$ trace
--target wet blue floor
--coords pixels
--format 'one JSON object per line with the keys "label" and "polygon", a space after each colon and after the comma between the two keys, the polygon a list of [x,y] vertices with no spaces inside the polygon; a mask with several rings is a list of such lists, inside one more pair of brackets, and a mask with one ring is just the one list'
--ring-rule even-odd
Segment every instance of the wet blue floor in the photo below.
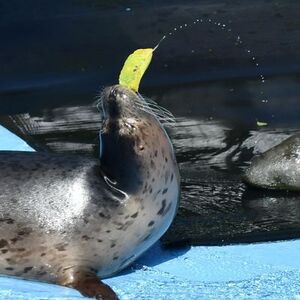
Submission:
{"label": "wet blue floor", "polygon": [[[163,250],[158,243],[153,247],[130,268],[118,276],[105,280],[118,294],[121,300],[138,299],[272,299],[300,299],[300,240],[280,242],[216,247],[207,247],[203,246],[169,250]],[[0,280],[0,299],[33,299],[84,299],[77,291],[70,289],[41,283],[3,277]],[[30,147],[21,140],[12,135],[6,130],[0,127],[0,150],[26,150],[30,151]]]}

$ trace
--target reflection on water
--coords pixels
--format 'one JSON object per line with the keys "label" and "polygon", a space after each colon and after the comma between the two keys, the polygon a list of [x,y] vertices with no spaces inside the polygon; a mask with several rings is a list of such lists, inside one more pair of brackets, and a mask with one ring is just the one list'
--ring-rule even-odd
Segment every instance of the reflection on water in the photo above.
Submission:
{"label": "reflection on water", "polygon": [[[244,130],[236,139],[238,128],[226,126],[220,122],[205,121],[193,122],[189,121],[191,131],[186,125],[187,121],[183,121],[183,128],[179,122],[173,134],[182,176],[182,199],[179,212],[173,224],[163,239],[166,245],[187,243],[194,244],[220,244],[236,242],[248,242],[272,240],[288,238],[299,237],[300,219],[300,195],[296,193],[264,191],[247,187],[242,181],[243,170],[248,164],[252,156],[263,152],[282,141],[290,135],[299,131],[290,128],[282,129]],[[186,134],[182,134],[182,130],[186,131]]]}
{"label": "reflection on water", "polygon": [[[273,240],[285,238],[300,237],[300,195],[283,192],[279,193],[251,189],[245,186],[241,179],[243,171],[253,156],[265,151],[295,133],[299,133],[299,112],[297,106],[299,91],[298,87],[299,77],[274,78],[265,84],[272,99],[267,103],[261,102],[257,80],[244,80],[232,81],[229,85],[223,82],[216,82],[148,89],[145,93],[173,112],[177,118],[177,123],[168,130],[173,142],[182,177],[182,198],[178,214],[173,224],[162,240],[167,245],[187,243],[192,244],[220,244],[225,243]],[[1,115],[0,122],[29,142],[30,145],[41,151],[68,152],[94,156],[98,156],[98,132],[101,125],[98,110],[83,96],[79,105],[64,105],[52,107],[51,103],[38,109],[34,106],[21,114]],[[269,122],[269,127],[260,128],[256,126],[256,119]],[[284,107],[277,103],[285,103]],[[290,91],[284,93],[281,89]],[[230,90],[234,87],[234,92]]]}

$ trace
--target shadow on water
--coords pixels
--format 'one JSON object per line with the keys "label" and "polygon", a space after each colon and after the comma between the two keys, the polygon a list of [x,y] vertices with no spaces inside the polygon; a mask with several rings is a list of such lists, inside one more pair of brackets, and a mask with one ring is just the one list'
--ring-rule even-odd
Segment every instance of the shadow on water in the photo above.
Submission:
{"label": "shadow on water", "polygon": [[[141,92],[168,109],[178,118],[177,124],[169,130],[174,145],[182,179],[182,198],[177,217],[162,241],[165,246],[188,244],[222,244],[238,242],[252,242],[300,237],[299,195],[277,194],[265,191],[251,190],[242,183],[242,173],[252,157],[267,150],[292,134],[299,132],[300,125],[299,86],[300,81],[299,40],[299,4],[294,1],[257,1],[253,3],[226,1],[186,1],[182,4],[171,0],[155,6],[146,1],[115,1],[111,4],[93,0],[83,1],[78,0],[58,5],[50,1],[43,1],[43,6],[35,5],[30,1],[23,5],[0,1],[1,12],[0,31],[2,38],[0,57],[1,62],[0,87],[0,123],[25,140],[38,151],[69,152],[85,155],[97,156],[99,151],[98,132],[101,125],[97,109],[93,106],[99,87],[114,84],[125,57],[133,49],[151,46],[173,27],[199,17],[207,19],[211,17],[225,23],[238,30],[260,64],[259,70],[249,60],[249,56],[240,54],[246,49],[233,47],[233,40],[209,24],[193,27],[189,34],[185,31],[162,44],[149,72],[143,80]],[[269,125],[263,129],[255,125],[257,121],[265,122]],[[266,81],[262,84],[260,74],[266,75]]]}

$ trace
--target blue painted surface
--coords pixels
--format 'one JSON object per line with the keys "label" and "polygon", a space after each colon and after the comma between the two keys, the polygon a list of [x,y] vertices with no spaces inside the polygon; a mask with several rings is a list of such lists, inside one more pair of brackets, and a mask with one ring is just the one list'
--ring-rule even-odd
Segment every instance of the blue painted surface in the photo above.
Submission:
{"label": "blue painted surface", "polygon": [[1,126],[0,127],[0,150],[9,150],[28,151],[34,151],[28,144],[18,137],[10,132],[5,128]]}
{"label": "blue painted surface", "polygon": [[[300,240],[257,244],[214,247],[196,247],[167,250],[163,250],[158,243],[154,246],[129,268],[116,277],[105,280],[118,294],[121,300],[140,299],[217,299],[300,299]],[[4,277],[0,277],[0,300],[10,300],[26,299],[30,300],[53,299],[85,299],[75,290],[47,284]],[[31,150],[30,147],[7,131],[0,127],[0,149],[23,150]]]}

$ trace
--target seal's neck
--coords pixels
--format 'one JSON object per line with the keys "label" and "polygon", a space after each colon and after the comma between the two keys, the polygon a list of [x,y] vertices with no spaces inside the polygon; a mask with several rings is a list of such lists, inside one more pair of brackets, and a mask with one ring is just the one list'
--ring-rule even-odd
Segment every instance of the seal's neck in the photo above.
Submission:
{"label": "seal's neck", "polygon": [[100,162],[103,173],[118,189],[130,194],[135,192],[139,187],[140,179],[142,176],[142,164],[139,157],[135,151],[135,137],[128,135],[120,135],[117,127],[111,129],[107,132],[100,133],[101,145],[101,151]]}

